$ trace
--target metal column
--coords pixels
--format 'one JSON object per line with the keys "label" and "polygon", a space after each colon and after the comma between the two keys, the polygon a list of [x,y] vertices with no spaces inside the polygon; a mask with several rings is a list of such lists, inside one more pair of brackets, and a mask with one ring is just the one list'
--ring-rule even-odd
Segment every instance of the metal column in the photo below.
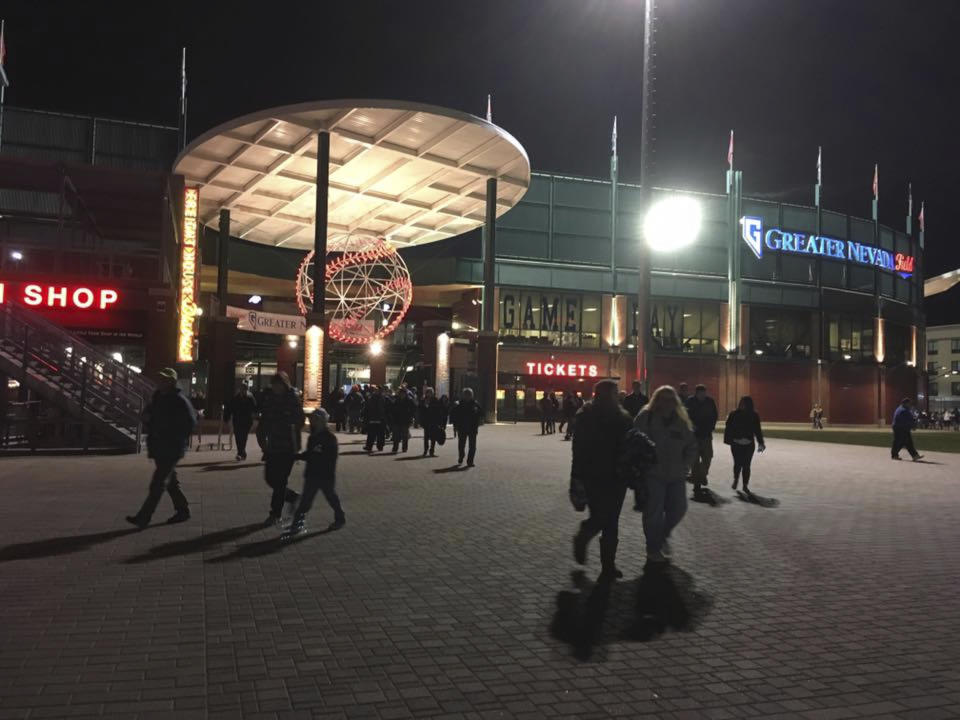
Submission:
{"label": "metal column", "polygon": [[483,245],[483,285],[482,330],[489,332],[494,330],[495,322],[495,263],[497,178],[488,178],[486,185],[486,216]]}
{"label": "metal column", "polygon": [[[654,7],[654,0],[645,0],[644,20],[642,101],[640,182],[643,195],[643,205],[645,209],[649,206],[650,192],[650,137],[653,119],[652,98],[653,21]],[[649,249],[644,239],[641,239],[638,255],[638,278],[636,324],[636,379],[642,383],[645,392],[649,392],[648,383],[648,363],[647,350],[649,339],[650,262]]]}
{"label": "metal column", "polygon": [[230,231],[230,209],[221,209],[219,213],[219,233],[217,245],[217,281],[218,315],[222,317],[226,315],[228,286],[229,253]]}

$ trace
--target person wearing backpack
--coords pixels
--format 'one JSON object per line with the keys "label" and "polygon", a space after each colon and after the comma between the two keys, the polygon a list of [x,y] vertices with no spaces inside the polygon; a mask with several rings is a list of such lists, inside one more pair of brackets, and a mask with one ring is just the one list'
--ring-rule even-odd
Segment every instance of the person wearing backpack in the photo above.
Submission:
{"label": "person wearing backpack", "polygon": [[648,468],[644,479],[646,496],[642,511],[648,562],[660,563],[668,561],[670,553],[669,538],[672,531],[684,517],[687,507],[685,483],[691,467],[698,457],[699,447],[690,418],[676,391],[671,386],[662,386],[653,393],[648,403],[635,418],[634,427],[647,435],[656,447],[656,463]]}
{"label": "person wearing backpack", "polygon": [[617,382],[604,379],[595,385],[592,400],[584,405],[575,418],[572,448],[571,487],[582,488],[590,515],[582,521],[573,541],[574,560],[581,565],[586,563],[588,544],[593,537],[600,534],[601,581],[610,582],[622,576],[615,563],[619,537],[619,519],[627,488],[626,478],[622,472],[621,461],[625,452],[626,438],[631,426],[629,415],[619,406]]}
{"label": "person wearing backpack", "polygon": [[765,451],[765,447],[759,415],[755,412],[752,398],[744,395],[739,402],[738,409],[730,413],[725,424],[724,437],[724,443],[730,446],[733,459],[733,481],[732,488],[736,490],[741,474],[743,479],[743,492],[750,496],[749,484],[751,476],[751,464],[754,452],[758,449],[761,454]]}

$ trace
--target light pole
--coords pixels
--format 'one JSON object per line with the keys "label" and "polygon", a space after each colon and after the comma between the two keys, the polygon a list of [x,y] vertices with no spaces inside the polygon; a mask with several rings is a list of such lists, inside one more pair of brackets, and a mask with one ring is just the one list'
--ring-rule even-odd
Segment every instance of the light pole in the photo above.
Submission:
{"label": "light pole", "polygon": [[[643,56],[641,135],[640,179],[644,205],[649,204],[650,194],[649,180],[650,174],[650,136],[653,117],[652,106],[652,77],[654,0],[644,0],[644,23]],[[650,285],[650,275],[649,252],[642,242],[638,254],[638,282],[636,320],[636,379],[640,381],[644,390],[649,393],[647,371],[648,367],[647,356]]]}

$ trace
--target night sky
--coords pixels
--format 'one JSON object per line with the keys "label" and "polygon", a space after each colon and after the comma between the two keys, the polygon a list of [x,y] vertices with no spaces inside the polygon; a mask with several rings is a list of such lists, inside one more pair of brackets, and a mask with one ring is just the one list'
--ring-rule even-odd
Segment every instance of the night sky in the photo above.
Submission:
{"label": "night sky", "polygon": [[[176,125],[179,91],[179,47],[188,46],[189,134],[194,135],[237,115],[275,105],[319,99],[378,97],[422,101],[484,114],[486,93],[493,93],[493,119],[526,146],[534,169],[601,177],[608,175],[611,120],[619,115],[620,180],[639,180],[643,3],[639,0],[372,0],[343,3],[129,3],[145,11],[118,13],[114,5],[6,1],[0,11],[7,21],[8,104]],[[823,145],[825,207],[869,217],[873,164],[880,163],[880,221],[903,229],[908,181],[913,181],[916,215],[921,200],[927,200],[927,276],[960,267],[960,243],[950,229],[959,182],[960,134],[956,127],[960,67],[953,49],[960,20],[960,2],[950,0],[658,0],[653,183],[722,193],[729,129],[736,130],[736,160],[748,195],[812,205],[817,146]]]}

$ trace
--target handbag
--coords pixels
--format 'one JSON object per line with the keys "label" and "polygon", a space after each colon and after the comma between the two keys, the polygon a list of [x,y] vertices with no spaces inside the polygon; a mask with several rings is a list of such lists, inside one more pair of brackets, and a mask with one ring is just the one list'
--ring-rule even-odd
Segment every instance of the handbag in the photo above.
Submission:
{"label": "handbag", "polygon": [[571,503],[577,512],[583,512],[587,506],[587,496],[585,488],[582,482],[575,475],[570,476],[569,496]]}
{"label": "handbag", "polygon": [[431,439],[435,441],[438,445],[442,446],[445,444],[446,436],[445,429],[439,426],[434,428]]}

